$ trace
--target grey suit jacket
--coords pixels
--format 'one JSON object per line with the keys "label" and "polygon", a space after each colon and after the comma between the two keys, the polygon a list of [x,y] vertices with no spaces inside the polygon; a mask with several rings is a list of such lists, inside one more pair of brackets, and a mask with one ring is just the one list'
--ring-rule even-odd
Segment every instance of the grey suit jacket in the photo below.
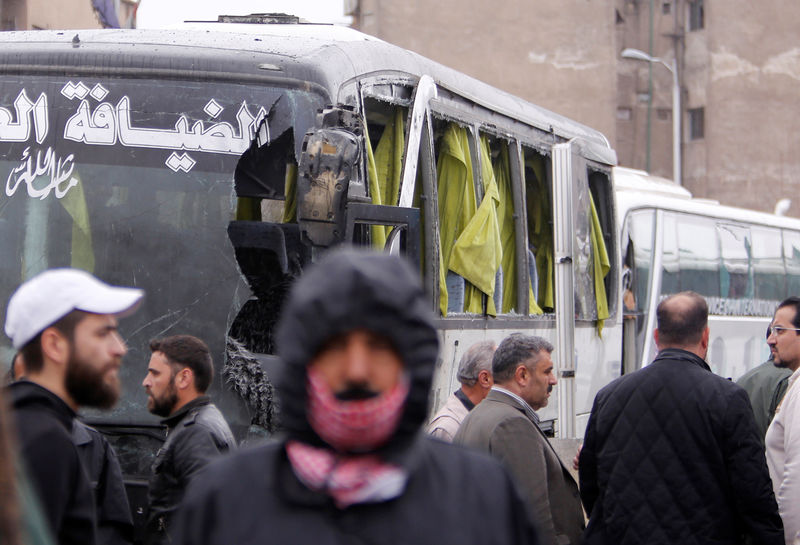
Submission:
{"label": "grey suit jacket", "polygon": [[455,435],[454,442],[487,452],[501,460],[511,472],[520,490],[527,498],[532,519],[537,523],[542,544],[551,545],[579,545],[584,526],[584,518],[577,484],[550,444],[547,438],[517,400],[502,392],[492,390],[485,399],[470,412]]}

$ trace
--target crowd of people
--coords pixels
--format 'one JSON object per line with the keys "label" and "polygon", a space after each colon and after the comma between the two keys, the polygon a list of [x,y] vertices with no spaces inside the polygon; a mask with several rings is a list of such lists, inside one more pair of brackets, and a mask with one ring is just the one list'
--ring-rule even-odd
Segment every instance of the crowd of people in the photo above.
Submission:
{"label": "crowd of people", "polygon": [[[651,364],[612,382],[597,393],[574,469],[566,466],[543,430],[537,411],[546,406],[557,382],[553,346],[543,338],[516,332],[498,343],[483,341],[466,350],[458,366],[460,387],[430,419],[428,398],[440,344],[430,306],[415,272],[400,257],[346,249],[328,253],[296,282],[283,309],[275,340],[283,367],[276,390],[280,393],[280,432],[270,441],[239,449],[226,421],[207,394],[215,369],[206,343],[188,334],[153,339],[143,381],[150,412],[161,417],[168,434],[152,466],[145,540],[146,544],[210,545],[262,543],[567,544],[800,544],[800,515],[794,507],[800,491],[797,475],[800,436],[794,429],[800,394],[793,389],[800,363],[800,297],[781,302],[766,334],[772,360],[736,384],[712,373],[706,359],[709,343],[708,308],[704,298],[690,291],[667,297],[658,306],[655,339],[659,354]],[[110,408],[121,395],[118,372],[127,348],[118,331],[118,321],[135,311],[144,294],[138,289],[110,286],[77,269],[54,269],[23,282],[8,303],[5,330],[17,353],[5,394],[10,410],[0,412],[0,523],[0,542],[11,544],[132,544],[133,526],[119,463],[103,434],[79,421],[79,407]]]}

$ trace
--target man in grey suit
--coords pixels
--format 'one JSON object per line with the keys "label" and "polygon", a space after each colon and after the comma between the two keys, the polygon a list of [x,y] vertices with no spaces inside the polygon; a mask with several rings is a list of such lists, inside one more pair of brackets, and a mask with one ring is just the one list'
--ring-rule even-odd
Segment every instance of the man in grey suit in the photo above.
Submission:
{"label": "man in grey suit", "polygon": [[557,545],[564,544],[577,545],[580,541],[584,526],[584,518],[576,482],[562,462],[539,427],[539,419],[534,411],[545,407],[556,380],[551,359],[552,345],[544,339],[517,333],[510,336],[500,343],[494,355],[492,365],[495,384],[485,400],[467,415],[454,439],[456,443],[480,449],[500,459],[510,470],[521,490],[527,498],[532,518],[539,526],[541,543]]}

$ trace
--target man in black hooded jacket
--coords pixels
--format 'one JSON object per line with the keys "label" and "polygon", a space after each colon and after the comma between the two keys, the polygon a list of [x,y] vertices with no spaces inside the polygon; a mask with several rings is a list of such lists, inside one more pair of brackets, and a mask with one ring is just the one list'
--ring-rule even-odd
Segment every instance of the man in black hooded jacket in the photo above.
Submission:
{"label": "man in black hooded jacket", "polygon": [[426,419],[428,394],[439,345],[431,320],[430,305],[409,266],[398,257],[350,250],[332,252],[300,279],[292,291],[279,326],[277,344],[285,368],[279,383],[284,439],[246,451],[209,466],[189,487],[175,524],[175,543],[189,545],[257,544],[412,543],[416,545],[523,544],[538,543],[524,505],[505,470],[489,457],[429,438],[420,430]]}

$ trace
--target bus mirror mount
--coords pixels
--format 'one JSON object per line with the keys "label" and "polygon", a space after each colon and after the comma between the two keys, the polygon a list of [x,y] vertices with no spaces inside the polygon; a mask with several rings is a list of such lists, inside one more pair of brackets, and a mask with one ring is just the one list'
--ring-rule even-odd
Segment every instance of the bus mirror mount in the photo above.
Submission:
{"label": "bus mirror mount", "polygon": [[319,115],[318,122],[322,127],[308,133],[304,140],[300,161],[297,192],[298,206],[298,220],[303,238],[315,246],[327,247],[342,241],[345,233],[345,207],[349,195],[360,193],[356,187],[360,184],[359,161],[363,136],[357,116],[349,110],[337,108],[328,108]]}

